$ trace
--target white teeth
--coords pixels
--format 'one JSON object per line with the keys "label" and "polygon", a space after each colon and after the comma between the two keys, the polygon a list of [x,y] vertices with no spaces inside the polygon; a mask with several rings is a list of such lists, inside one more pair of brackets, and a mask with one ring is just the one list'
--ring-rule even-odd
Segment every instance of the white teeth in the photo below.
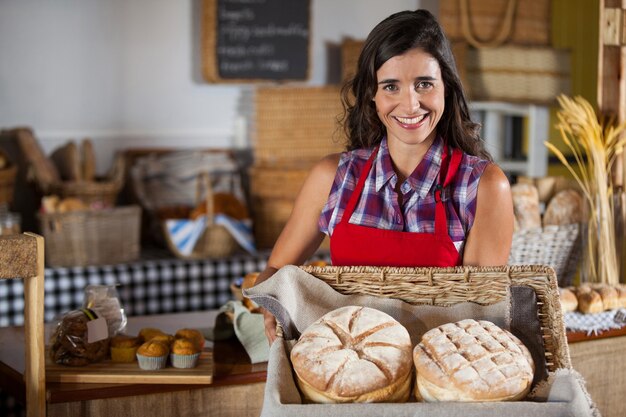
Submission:
{"label": "white teeth", "polygon": [[404,124],[416,124],[423,120],[426,115],[427,114],[423,114],[423,115],[416,117],[412,118],[408,118],[396,117],[396,119],[400,122]]}

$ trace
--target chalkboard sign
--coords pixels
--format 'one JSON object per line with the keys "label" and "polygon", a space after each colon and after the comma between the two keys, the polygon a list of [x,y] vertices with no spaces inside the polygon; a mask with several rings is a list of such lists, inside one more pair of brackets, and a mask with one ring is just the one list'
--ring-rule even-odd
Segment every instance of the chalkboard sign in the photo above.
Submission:
{"label": "chalkboard sign", "polygon": [[307,80],[309,73],[310,7],[310,0],[204,0],[203,20],[202,25],[203,75],[206,80],[212,82],[253,82],[259,80],[275,81],[294,80]]}

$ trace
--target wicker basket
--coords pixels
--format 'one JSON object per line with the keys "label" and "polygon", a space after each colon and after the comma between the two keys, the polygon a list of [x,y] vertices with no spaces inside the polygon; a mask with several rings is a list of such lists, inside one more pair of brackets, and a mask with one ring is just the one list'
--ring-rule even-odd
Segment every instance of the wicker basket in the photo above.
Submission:
{"label": "wicker basket", "polygon": [[63,213],[39,214],[41,232],[45,239],[45,246],[46,264],[51,267],[61,267],[115,264],[137,260],[140,253],[140,236],[141,210],[139,206],[127,206],[117,208],[93,211],[80,211]]}
{"label": "wicker basket", "polygon": [[[466,60],[464,70],[469,94],[472,100],[477,100],[523,102],[553,104],[560,93],[568,94],[571,89],[570,72],[570,56],[569,51],[545,47],[499,47],[493,48],[467,49]],[[457,50],[457,56],[461,56]]]}
{"label": "wicker basket", "polygon": [[286,199],[294,200],[297,196],[301,188],[310,172],[310,168],[305,167],[293,168],[287,168],[254,166],[249,169],[250,183],[250,192],[256,196],[265,198]]}
{"label": "wicker basket", "polygon": [[15,185],[15,181],[17,172],[17,165],[11,165],[4,169],[0,170],[0,204],[5,204],[10,205],[13,201]]}
{"label": "wicker basket", "polygon": [[525,286],[533,288],[537,297],[538,317],[545,351],[546,367],[551,372],[561,368],[571,368],[571,364],[558,292],[556,278],[552,268],[544,266],[527,266],[487,267],[413,268],[377,267],[328,267],[305,266],[300,268],[322,280],[342,294],[357,294],[397,298],[409,303],[448,306],[463,302],[472,302],[484,305],[496,303],[505,299],[510,286]]}
{"label": "wicker basket", "polygon": [[125,161],[122,154],[117,154],[112,167],[106,177],[96,181],[64,181],[50,184],[49,192],[64,197],[74,197],[78,198],[87,204],[100,204],[106,207],[115,207],[118,195],[124,185]]}
{"label": "wicker basket", "polygon": [[[534,0],[531,7],[526,7],[526,2],[518,1],[511,28],[510,36],[506,39],[506,43],[518,45],[536,45],[546,46],[550,44],[551,13],[551,0]],[[476,38],[485,41],[492,40],[501,29],[503,23],[506,9],[510,0],[463,0],[468,2],[469,15],[464,17],[469,19],[469,25]],[[462,30],[462,18],[459,0],[439,0],[439,16],[440,22],[448,38],[453,41],[466,40]]]}
{"label": "wicker basket", "polygon": [[253,219],[255,240],[256,244],[259,249],[267,249],[272,248],[290,216],[294,203],[294,199],[276,198],[269,198],[253,195],[251,205]]}
{"label": "wicker basket", "polygon": [[230,232],[224,226],[214,223],[214,210],[213,191],[210,178],[208,172],[198,176],[197,187],[197,201],[206,201],[206,210],[207,224],[205,229],[195,245],[191,254],[187,255],[183,254],[175,245],[164,223],[162,225],[162,229],[166,244],[170,251],[177,257],[183,259],[197,259],[226,257],[231,255],[241,248]]}
{"label": "wicker basket", "polygon": [[252,133],[255,162],[260,165],[273,166],[292,166],[310,165],[328,154],[344,150],[344,134],[338,127],[337,119],[342,113],[339,87],[262,87],[257,90],[255,99],[256,111],[254,129]]}
{"label": "wicker basket", "polygon": [[341,45],[341,78],[345,81],[353,77],[356,71],[358,61],[364,42],[363,40],[345,39]]}
{"label": "wicker basket", "polygon": [[572,284],[573,278],[577,271],[581,255],[581,248],[580,227],[578,223],[560,226],[547,226],[542,229],[536,229],[524,230],[514,233],[512,246],[508,261],[509,265],[549,265],[554,269],[560,286],[564,287]]}

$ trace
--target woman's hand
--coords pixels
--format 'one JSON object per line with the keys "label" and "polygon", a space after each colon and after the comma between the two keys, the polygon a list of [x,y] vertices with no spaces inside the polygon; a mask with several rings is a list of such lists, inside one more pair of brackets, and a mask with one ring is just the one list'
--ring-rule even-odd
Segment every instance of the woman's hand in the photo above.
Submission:
{"label": "woman's hand", "polygon": [[266,336],[270,345],[273,343],[276,338],[276,320],[274,316],[267,310],[261,307],[261,311],[264,317],[264,321],[265,331]]}
{"label": "woman's hand", "polygon": [[[258,310],[260,310],[264,317],[264,321],[265,333],[270,345],[271,345],[276,338],[276,319],[269,311],[262,307]],[[257,277],[254,284],[255,286],[271,277],[276,271],[277,273],[278,268],[274,268],[267,266]]]}

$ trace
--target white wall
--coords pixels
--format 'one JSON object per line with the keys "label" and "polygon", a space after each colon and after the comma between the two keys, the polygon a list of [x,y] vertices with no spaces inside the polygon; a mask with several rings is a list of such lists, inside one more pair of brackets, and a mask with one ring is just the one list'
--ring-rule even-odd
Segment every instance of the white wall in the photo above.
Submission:
{"label": "white wall", "polygon": [[[205,83],[201,78],[200,35],[201,0],[0,0],[0,129],[23,125],[32,126],[46,153],[70,139],[92,138],[96,149],[99,173],[108,170],[114,150],[122,148],[153,147],[230,147],[242,141],[237,136],[238,104],[241,95],[250,85]],[[311,78],[306,84],[319,85],[334,81],[328,70],[332,61],[329,45],[338,45],[343,37],[364,38],[378,21],[396,11],[424,7],[436,12],[437,0],[312,0]]]}

